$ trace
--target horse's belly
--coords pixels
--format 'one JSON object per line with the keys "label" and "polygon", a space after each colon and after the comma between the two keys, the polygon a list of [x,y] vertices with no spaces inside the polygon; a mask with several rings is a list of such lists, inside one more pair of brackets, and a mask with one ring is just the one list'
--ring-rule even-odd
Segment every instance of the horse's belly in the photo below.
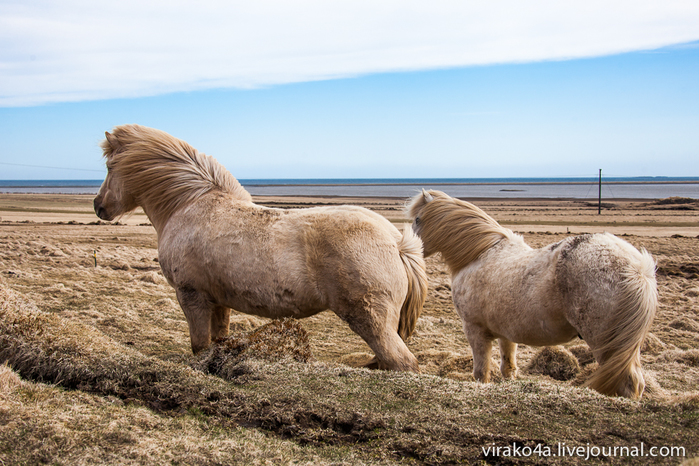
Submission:
{"label": "horse's belly", "polygon": [[[578,332],[566,319],[565,311],[556,296],[550,296],[525,287],[513,286],[514,282],[521,284],[521,280],[505,278],[497,282],[493,279],[484,280],[483,274],[463,274],[456,277],[453,284],[454,302],[457,311],[466,327],[471,326],[479,327],[496,338],[504,338],[516,343],[537,346],[543,346],[561,344],[569,341],[576,337]],[[500,286],[493,286],[496,282]]]}
{"label": "horse's belly", "polygon": [[505,337],[509,340],[521,344],[533,346],[547,346],[563,344],[569,342],[577,336],[577,330],[568,324],[559,326],[551,325],[551,322],[541,321],[537,324],[533,325],[519,332],[515,332],[511,337]]}
{"label": "horse's belly", "polygon": [[316,314],[326,309],[321,303],[312,302],[295,299],[289,290],[285,290],[278,293],[273,292],[261,293],[257,293],[232,289],[217,297],[218,304],[222,305],[243,313],[260,316],[273,319],[289,317],[294,318],[305,318]]}
{"label": "horse's belly", "polygon": [[532,309],[510,308],[508,313],[503,313],[506,309],[492,309],[483,317],[490,331],[497,337],[503,337],[516,343],[537,346],[546,346],[566,343],[576,337],[578,333],[574,327],[568,323],[562,310],[541,307]]}
{"label": "horse's belly", "polygon": [[239,303],[227,306],[236,311],[251,315],[255,315],[272,319],[287,318],[295,318],[297,319],[309,317],[325,310],[324,308],[307,308],[301,309],[297,307],[286,307],[288,308],[277,307],[273,308],[254,305],[250,305],[246,303]]}

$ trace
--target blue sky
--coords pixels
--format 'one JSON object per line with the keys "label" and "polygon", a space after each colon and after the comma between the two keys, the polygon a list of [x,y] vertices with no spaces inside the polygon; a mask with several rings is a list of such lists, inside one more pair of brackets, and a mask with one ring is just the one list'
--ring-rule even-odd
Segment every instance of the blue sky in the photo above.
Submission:
{"label": "blue sky", "polygon": [[[459,2],[437,2],[429,12],[410,2],[387,2],[377,9],[372,2],[337,2],[339,13],[318,2],[259,3],[279,10],[242,6],[237,10],[204,9],[198,21],[187,2],[175,3],[164,19],[145,7],[136,21],[126,21],[116,10],[70,0],[55,14],[43,10],[51,3],[36,2],[36,9],[19,2],[0,2],[0,80],[0,179],[101,179],[105,174],[98,144],[106,131],[119,124],[136,123],[162,129],[220,160],[237,178],[362,178],[595,176],[599,168],[608,176],[699,176],[699,8],[695,2],[617,2],[613,8],[603,2],[586,2],[585,10],[564,10],[555,2],[530,2],[541,11],[514,11],[503,18],[500,2],[475,3],[480,7],[462,10]],[[246,22],[242,32],[224,20],[234,17]],[[198,40],[166,33],[177,26]],[[617,8],[631,10],[620,23]]]}

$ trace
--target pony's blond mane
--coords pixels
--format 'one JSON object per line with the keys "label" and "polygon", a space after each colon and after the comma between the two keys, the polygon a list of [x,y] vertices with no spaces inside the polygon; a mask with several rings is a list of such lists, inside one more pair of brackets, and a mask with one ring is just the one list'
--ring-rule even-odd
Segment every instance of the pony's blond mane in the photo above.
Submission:
{"label": "pony's blond mane", "polygon": [[474,261],[483,253],[504,238],[513,239],[517,236],[510,230],[503,227],[478,207],[468,202],[453,198],[440,191],[430,190],[415,196],[406,208],[411,219],[418,219],[417,229],[427,251],[441,253],[443,259],[452,273],[456,272]]}
{"label": "pony's blond mane", "polygon": [[216,190],[231,194],[239,200],[252,201],[251,196],[230,173],[212,157],[199,152],[187,143],[159,130],[138,125],[123,125],[115,127],[101,144],[109,171],[121,181],[124,190],[128,192],[142,205],[146,201],[151,214],[166,219],[176,210],[204,194]]}

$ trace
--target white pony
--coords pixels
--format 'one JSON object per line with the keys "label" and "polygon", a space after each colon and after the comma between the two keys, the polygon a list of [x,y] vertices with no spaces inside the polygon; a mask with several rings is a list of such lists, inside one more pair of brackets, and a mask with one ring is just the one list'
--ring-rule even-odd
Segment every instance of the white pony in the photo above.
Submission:
{"label": "white pony", "polygon": [[115,128],[102,143],[108,174],[94,202],[95,213],[103,220],[112,220],[141,206],[157,231],[159,260],[164,276],[173,287],[188,322],[193,353],[197,353],[228,333],[231,308],[241,312],[273,318],[310,316],[330,308],[369,344],[376,356],[373,365],[385,369],[418,371],[418,362],[403,341],[412,334],[426,295],[427,279],[420,239],[407,227],[402,235],[385,217],[363,208],[346,206],[283,210],[268,208],[254,204],[250,195],[222,165],[178,139],[158,130],[136,125],[124,125]]}
{"label": "white pony", "polygon": [[407,207],[415,231],[423,241],[425,258],[439,251],[451,273],[453,301],[473,353],[475,379],[489,382],[492,341],[499,338],[501,357],[501,372],[504,378],[514,378],[517,372],[516,343],[538,346],[558,345],[579,337],[588,343],[600,366],[586,384],[603,394],[640,398],[646,385],[640,366],[640,348],[658,307],[654,259],[644,250],[640,252],[628,243],[608,233],[574,236],[540,249],[531,249],[522,237],[503,227],[473,204],[453,198],[440,191],[422,191]]}

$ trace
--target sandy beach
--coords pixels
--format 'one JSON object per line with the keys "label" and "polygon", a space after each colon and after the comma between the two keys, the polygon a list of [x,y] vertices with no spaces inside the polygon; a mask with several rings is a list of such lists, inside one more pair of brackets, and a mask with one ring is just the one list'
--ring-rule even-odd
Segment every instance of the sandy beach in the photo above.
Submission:
{"label": "sandy beach", "polygon": [[[482,208],[502,224],[515,231],[524,232],[545,232],[578,234],[586,232],[592,233],[606,231],[619,235],[627,234],[632,235],[665,237],[674,235],[699,236],[699,200],[677,199],[676,203],[666,200],[618,200],[613,202],[603,201],[600,214],[596,201],[574,199],[496,199],[478,198],[469,200]],[[91,195],[19,194],[0,194],[0,221],[13,223],[22,222],[45,223],[73,222],[88,224],[99,221],[93,211]],[[380,213],[395,223],[406,222],[403,210],[406,200],[402,198],[332,197],[284,197],[254,196],[256,203],[272,207],[287,208],[299,208],[326,205],[348,204],[364,206]],[[138,225],[150,223],[140,208],[127,217],[120,219],[119,223],[127,225]]]}

